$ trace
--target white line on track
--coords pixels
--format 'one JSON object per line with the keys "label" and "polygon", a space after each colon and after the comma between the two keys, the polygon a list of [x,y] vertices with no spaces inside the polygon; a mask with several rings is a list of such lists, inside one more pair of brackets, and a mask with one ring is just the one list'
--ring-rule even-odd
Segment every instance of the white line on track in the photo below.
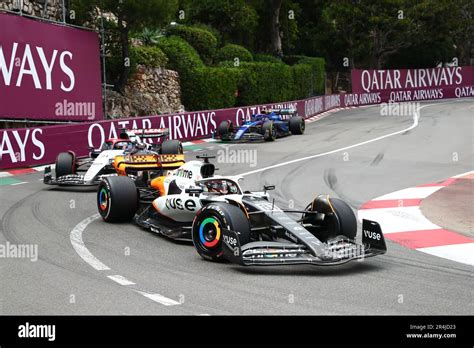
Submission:
{"label": "white line on track", "polygon": [[15,186],[29,183],[27,182],[21,182],[17,183],[14,183],[9,186]]}
{"label": "white line on track", "polygon": [[100,218],[100,214],[97,213],[83,220],[78,224],[74,228],[70,233],[70,237],[71,243],[78,255],[87,263],[95,269],[99,271],[110,270],[110,268],[104,264],[94,256],[90,252],[85,245],[82,238],[82,234],[88,226],[90,224]]}
{"label": "white line on track", "polygon": [[128,285],[133,285],[137,284],[133,282],[120,275],[109,275],[108,278],[116,282],[121,285],[127,286]]}
{"label": "white line on track", "polygon": [[[87,248],[84,243],[82,236],[83,233],[89,225],[100,218],[100,214],[97,213],[79,222],[73,229],[70,234],[70,240],[72,245],[79,256],[87,263],[95,269],[99,271],[106,271],[111,269],[94,256],[92,254]],[[150,293],[134,289],[134,291],[156,302],[166,306],[180,305],[181,303],[157,293]],[[109,275],[106,277],[123,286],[134,285],[137,284],[120,275]]]}
{"label": "white line on track", "polygon": [[469,172],[462,173],[452,177],[455,178],[462,178],[462,177],[467,175],[472,174],[474,173],[474,171],[467,171]]}
{"label": "white line on track", "polygon": [[165,305],[165,306],[180,305],[180,302],[167,298],[159,294],[155,293],[152,294],[141,291],[135,290],[133,290],[140,294],[158,303]]}
{"label": "white line on track", "polygon": [[[332,154],[364,145],[368,144],[390,137],[409,131],[417,127],[419,123],[419,114],[414,113],[413,118],[413,122],[411,126],[407,128],[388,134],[381,136],[365,141],[344,147],[322,153],[308,156],[285,162],[261,168],[251,171],[240,174],[237,176],[245,176],[261,172],[280,167],[299,162]],[[437,105],[445,104],[450,102],[444,102],[442,103],[437,103],[424,105],[419,108],[420,110],[426,107]]]}

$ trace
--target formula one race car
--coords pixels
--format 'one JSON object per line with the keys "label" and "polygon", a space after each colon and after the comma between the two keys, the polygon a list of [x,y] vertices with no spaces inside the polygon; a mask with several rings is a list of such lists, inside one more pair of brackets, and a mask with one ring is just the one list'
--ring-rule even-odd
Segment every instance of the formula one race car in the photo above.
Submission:
{"label": "formula one race car", "polygon": [[265,186],[263,192],[243,191],[238,182],[242,177],[214,176],[214,165],[208,161],[210,156],[198,156],[205,161],[191,161],[151,179],[148,187],[140,187],[127,176],[105,177],[99,185],[97,195],[98,212],[106,222],[133,221],[142,227],[176,240],[192,240],[197,251],[204,259],[215,261],[224,259],[243,265],[284,265],[297,264],[334,265],[386,253],[384,236],[378,223],[364,219],[362,226],[362,243],[356,243],[357,222],[352,209],[342,200],[323,195],[318,196],[303,210],[281,210],[269,199],[268,192],[275,186]]}
{"label": "formula one race car", "polygon": [[[177,140],[168,140],[169,133],[168,129],[134,129],[132,130],[122,130],[118,138],[112,138],[105,141],[100,149],[90,149],[89,157],[80,159],[76,157],[75,153],[71,151],[60,153],[57,157],[55,165],[55,177],[52,177],[51,171],[51,167],[46,167],[44,175],[44,183],[50,185],[97,185],[104,176],[113,175],[117,175],[119,167],[114,167],[114,163],[115,157],[139,151],[149,150],[158,154],[183,154],[183,148],[181,142]],[[148,138],[165,138],[162,142],[155,144],[151,144],[143,141]]]}
{"label": "formula one race car", "polygon": [[252,115],[251,120],[244,122],[239,128],[234,128],[233,123],[229,120],[221,122],[216,132],[213,133],[213,138],[225,141],[249,141],[258,140],[273,141],[278,137],[286,136],[292,134],[296,134],[300,135],[304,133],[305,127],[305,121],[303,117],[297,115],[296,109],[286,109],[270,110],[262,109],[261,114],[256,114]]}

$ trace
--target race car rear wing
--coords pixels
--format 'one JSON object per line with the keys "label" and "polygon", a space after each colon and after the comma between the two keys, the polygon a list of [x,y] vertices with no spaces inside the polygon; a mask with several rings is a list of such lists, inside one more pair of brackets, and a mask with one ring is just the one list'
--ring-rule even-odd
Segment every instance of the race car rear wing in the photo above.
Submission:
{"label": "race car rear wing", "polygon": [[386,253],[387,250],[384,238],[378,223],[367,220],[363,220],[362,234],[362,244],[357,243],[353,240],[341,238],[337,238],[333,241],[325,243],[320,255],[314,255],[307,246],[303,244],[279,242],[263,241],[252,242],[241,246],[237,232],[222,228],[224,246],[223,251],[223,256],[228,260],[235,263],[246,266],[255,265],[285,265],[308,264],[326,266],[343,264],[354,260],[358,260]]}
{"label": "race car rear wing", "polygon": [[297,114],[297,110],[294,108],[282,108],[278,109],[274,108],[275,109],[269,109],[268,112],[270,113],[272,112],[278,115],[295,115]]}
{"label": "race car rear wing", "polygon": [[169,132],[170,133],[168,128],[157,128],[155,129],[136,129],[124,130],[126,133],[136,135],[143,139],[146,138],[158,138],[165,137],[169,136]]}
{"label": "race car rear wing", "polygon": [[185,159],[184,154],[159,154],[156,153],[152,154],[139,154],[119,156],[115,156],[113,165],[119,174],[125,175],[137,171],[147,171],[163,169],[170,170],[177,169],[185,163]]}

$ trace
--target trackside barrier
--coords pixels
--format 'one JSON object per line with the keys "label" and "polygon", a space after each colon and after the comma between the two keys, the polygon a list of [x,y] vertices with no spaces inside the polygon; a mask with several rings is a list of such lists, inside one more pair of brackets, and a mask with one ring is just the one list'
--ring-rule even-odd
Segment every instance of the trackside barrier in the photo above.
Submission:
{"label": "trackside barrier", "polygon": [[[98,148],[106,138],[116,137],[121,128],[169,128],[171,139],[191,140],[209,137],[222,120],[230,120],[238,125],[245,119],[249,119],[251,115],[260,111],[264,106],[268,108],[285,108],[296,107],[300,115],[308,118],[336,108],[353,107],[390,102],[390,85],[378,71],[371,71],[372,75],[357,70],[355,78],[367,79],[368,75],[372,80],[370,85],[364,85],[361,93],[328,95],[301,100],[270,104],[225,109],[189,112],[175,114],[102,121],[77,124],[2,130],[0,134],[0,169],[7,169],[41,165],[54,162],[59,152],[70,150],[81,156],[87,155],[89,147]],[[410,72],[416,73],[418,84],[413,86],[417,93],[411,93],[411,98],[403,101],[414,101],[453,98],[474,97],[474,67],[453,67],[451,68],[440,68],[438,77],[430,77],[428,85],[426,76],[422,82],[418,70],[434,70],[432,69],[417,69]],[[406,74],[399,73],[399,85],[392,85],[394,92],[407,92],[410,85]],[[361,82],[353,81],[354,86],[360,86]],[[389,77],[397,77],[396,72]]]}

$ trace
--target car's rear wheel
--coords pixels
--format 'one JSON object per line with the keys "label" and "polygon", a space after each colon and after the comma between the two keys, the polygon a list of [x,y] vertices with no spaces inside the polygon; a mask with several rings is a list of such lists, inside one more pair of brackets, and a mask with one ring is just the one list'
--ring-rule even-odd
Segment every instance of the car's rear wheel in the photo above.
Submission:
{"label": "car's rear wheel", "polygon": [[75,174],[75,159],[73,154],[69,152],[63,152],[58,155],[55,165],[55,170],[56,176],[57,178],[63,176],[73,174]]}
{"label": "car's rear wheel", "polygon": [[202,208],[193,221],[192,230],[192,238],[195,248],[202,258],[213,261],[218,261],[222,260],[223,250],[224,245],[223,243],[222,228],[228,229],[237,232],[239,237],[240,245],[247,244],[250,240],[250,223],[243,211],[239,207],[226,203],[210,203]]}
{"label": "car's rear wheel", "polygon": [[233,132],[233,125],[231,121],[226,120],[221,122],[217,130],[217,135],[221,137],[225,137],[229,135]]}
{"label": "car's rear wheel", "polygon": [[162,143],[161,148],[161,153],[164,154],[183,154],[183,148],[182,143],[178,140],[166,140]]}
{"label": "car's rear wheel", "polygon": [[340,199],[336,198],[327,198],[328,202],[327,210],[321,209],[321,207],[315,207],[314,204],[310,204],[307,208],[308,211],[317,211],[319,214],[305,214],[305,222],[313,223],[313,227],[306,228],[315,235],[321,241],[326,242],[338,236],[342,236],[351,239],[355,239],[357,232],[357,220],[353,211],[347,203]]}
{"label": "car's rear wheel", "polygon": [[289,128],[292,134],[300,135],[304,133],[305,129],[305,121],[303,117],[299,116],[294,116],[289,119]]}
{"label": "car's rear wheel", "polygon": [[276,129],[274,123],[271,121],[265,121],[262,126],[262,130],[265,142],[266,141],[273,141],[275,140],[277,135],[276,133]]}
{"label": "car's rear wheel", "polygon": [[107,222],[118,222],[131,220],[135,214],[138,208],[138,192],[135,183],[131,178],[124,176],[112,176],[104,178],[98,186],[97,197],[97,204],[99,212],[103,219]]}

